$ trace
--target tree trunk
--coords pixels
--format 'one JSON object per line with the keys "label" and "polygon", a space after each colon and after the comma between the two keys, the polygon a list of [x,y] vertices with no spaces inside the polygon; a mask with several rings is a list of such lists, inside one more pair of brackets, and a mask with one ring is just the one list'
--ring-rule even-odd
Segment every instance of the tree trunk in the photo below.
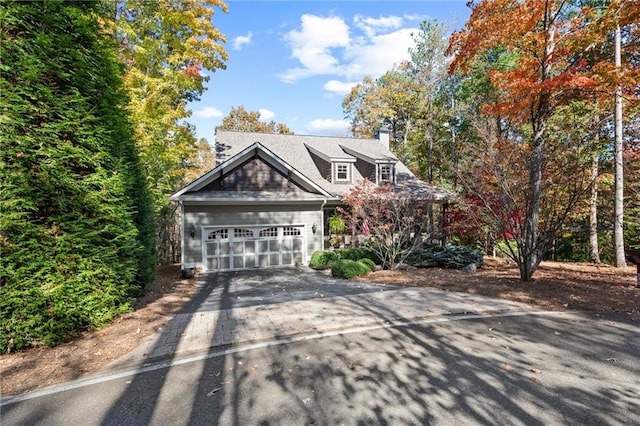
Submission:
{"label": "tree trunk", "polygon": [[537,268],[542,258],[543,253],[538,248],[539,219],[542,190],[542,172],[544,161],[545,144],[543,123],[539,123],[534,136],[533,147],[530,159],[529,172],[529,195],[530,199],[526,213],[526,220],[522,242],[523,248],[522,259],[520,267],[520,277],[522,281],[529,281]]}
{"label": "tree trunk", "polygon": [[[591,262],[599,264],[601,261],[599,255],[598,232],[597,211],[598,189],[597,180],[599,169],[599,157],[598,152],[593,154],[591,171],[592,185],[590,203],[589,240],[589,251],[590,249],[589,257]],[[596,132],[596,142],[599,137]]]}
{"label": "tree trunk", "polygon": [[[616,266],[620,268],[626,267],[623,227],[624,198],[623,187],[624,183],[623,170],[623,162],[622,111],[623,113],[621,88],[619,85],[615,94],[615,141],[614,145],[615,157],[615,200],[614,239],[616,258]],[[621,35],[620,26],[618,25],[615,31],[615,64],[616,68],[621,68]]]}
{"label": "tree trunk", "polygon": [[[534,272],[538,267],[545,253],[546,246],[552,236],[545,235],[543,242],[539,241],[539,231],[540,209],[542,195],[543,181],[542,175],[546,156],[546,125],[551,97],[549,93],[542,93],[532,108],[530,121],[533,129],[533,137],[532,150],[529,161],[529,194],[530,199],[525,210],[525,222],[522,239],[522,252],[519,257],[521,281],[530,281]],[[544,57],[549,58],[553,56],[555,48],[555,29],[553,25],[553,10],[545,9],[545,20],[547,28],[547,37]],[[540,82],[547,81],[552,75],[550,61],[546,61],[541,70]]]}

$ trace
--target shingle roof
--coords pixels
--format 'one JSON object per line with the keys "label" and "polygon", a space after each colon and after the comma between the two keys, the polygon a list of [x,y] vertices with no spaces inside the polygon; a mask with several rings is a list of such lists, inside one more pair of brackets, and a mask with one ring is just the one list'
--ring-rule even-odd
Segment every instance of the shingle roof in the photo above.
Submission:
{"label": "shingle roof", "polygon": [[311,136],[303,135],[288,135],[268,133],[256,133],[218,130],[216,134],[216,149],[219,161],[225,161],[254,143],[259,142],[291,166],[338,199],[363,177],[356,167],[352,167],[353,173],[352,184],[339,184],[330,182],[321,173],[313,159],[312,151],[318,151],[328,158],[336,160],[355,161],[356,157],[363,158],[370,162],[394,162],[396,169],[396,187],[398,191],[406,190],[422,198],[438,202],[446,201],[455,198],[450,192],[428,184],[420,180],[377,139],[360,139],[344,137]]}

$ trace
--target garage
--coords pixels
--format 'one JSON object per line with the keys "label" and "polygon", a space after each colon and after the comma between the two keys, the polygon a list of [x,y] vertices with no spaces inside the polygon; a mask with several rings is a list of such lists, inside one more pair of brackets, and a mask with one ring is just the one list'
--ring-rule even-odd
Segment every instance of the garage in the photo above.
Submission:
{"label": "garage", "polygon": [[202,242],[204,265],[204,271],[223,270],[236,270],[294,265],[302,262],[306,259],[305,246],[305,234],[303,225],[295,226],[259,226],[245,227],[237,226],[211,227],[204,227],[202,231]]}

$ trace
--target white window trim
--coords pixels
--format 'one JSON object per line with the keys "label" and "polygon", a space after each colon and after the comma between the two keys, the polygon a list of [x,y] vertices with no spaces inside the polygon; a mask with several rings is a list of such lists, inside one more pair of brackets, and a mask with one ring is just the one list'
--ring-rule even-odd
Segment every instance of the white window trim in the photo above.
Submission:
{"label": "white window trim", "polygon": [[[378,164],[377,167],[377,179],[378,183],[394,183],[395,181],[395,174],[394,165],[392,164]],[[389,179],[383,179],[382,176],[382,168],[384,167],[388,167],[389,169]]]}
{"label": "white window trim", "polygon": [[[337,182],[350,182],[351,180],[351,164],[349,163],[337,163],[334,165],[335,173],[335,177],[334,181]],[[346,167],[346,178],[339,178],[339,167],[340,167],[342,166]]]}

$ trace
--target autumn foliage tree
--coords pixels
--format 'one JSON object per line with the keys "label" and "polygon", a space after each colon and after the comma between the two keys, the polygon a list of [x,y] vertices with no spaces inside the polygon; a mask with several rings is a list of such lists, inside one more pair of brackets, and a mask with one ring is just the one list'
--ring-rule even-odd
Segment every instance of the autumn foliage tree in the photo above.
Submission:
{"label": "autumn foliage tree", "polygon": [[[516,211],[522,216],[520,231],[516,236],[521,253],[517,257],[521,280],[529,281],[542,260],[566,214],[544,215],[544,211],[558,200],[559,187],[547,184],[552,180],[549,173],[556,173],[557,168],[551,167],[553,155],[562,151],[562,141],[549,138],[548,122],[559,106],[567,104],[582,93],[592,92],[602,86],[598,76],[611,75],[605,72],[598,75],[582,56],[583,48],[588,45],[591,23],[585,21],[577,5],[567,1],[547,0],[484,0],[472,4],[472,14],[464,29],[453,36],[448,50],[456,56],[450,69],[468,72],[479,56],[500,48],[514,56],[514,66],[491,70],[487,76],[499,94],[495,101],[486,105],[484,112],[512,124],[512,129],[522,125],[523,130],[511,135],[502,133],[501,137],[511,139],[506,144],[524,158],[518,163],[523,165],[522,176],[526,177],[519,191]],[[567,203],[563,210],[571,209]]]}
{"label": "autumn foliage tree", "polygon": [[238,107],[232,107],[228,115],[224,117],[221,123],[217,128],[223,130],[250,132],[289,134],[294,134],[284,123],[277,123],[273,120],[266,122],[261,120],[261,113],[258,111],[247,111],[243,105]]}
{"label": "autumn foliage tree", "polygon": [[124,65],[124,84],[129,96],[128,111],[134,124],[135,136],[149,185],[152,190],[158,231],[158,249],[163,263],[175,261],[180,258],[171,247],[175,246],[178,235],[170,230],[177,219],[175,205],[168,201],[168,196],[185,182],[185,175],[200,155],[207,155],[207,146],[199,145],[194,128],[187,120],[191,113],[187,106],[190,101],[197,100],[203,92],[210,73],[224,68],[228,55],[222,44],[226,41],[225,36],[214,25],[213,19],[216,11],[227,12],[227,5],[221,0],[192,0],[170,1],[126,0],[108,3],[108,7],[115,11],[114,21],[105,23],[113,32],[120,46],[119,55]]}
{"label": "autumn foliage tree", "polygon": [[396,190],[393,185],[377,185],[364,178],[349,192],[343,195],[343,201],[346,207],[339,207],[338,211],[345,219],[347,228],[353,230],[360,230],[364,237],[363,244],[372,250],[382,262],[383,268],[388,269],[394,269],[401,263],[417,248],[423,245],[423,233],[430,231],[429,222],[426,214],[428,205],[422,200],[417,199],[407,192]]}

